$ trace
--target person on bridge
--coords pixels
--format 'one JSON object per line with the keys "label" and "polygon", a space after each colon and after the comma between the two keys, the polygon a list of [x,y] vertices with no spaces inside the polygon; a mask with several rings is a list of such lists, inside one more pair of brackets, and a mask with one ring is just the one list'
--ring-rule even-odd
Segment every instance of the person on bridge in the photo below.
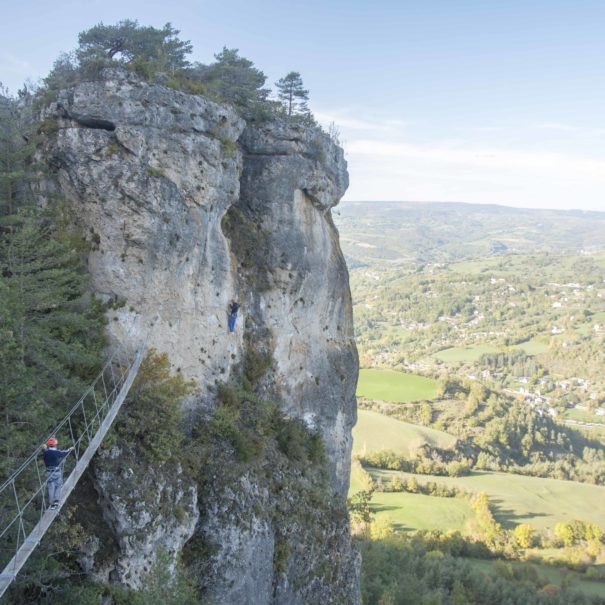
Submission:
{"label": "person on bridge", "polygon": [[240,307],[240,306],[236,299],[234,298],[229,306],[229,315],[228,322],[230,334],[234,332],[237,317],[237,313]]}
{"label": "person on bridge", "polygon": [[46,475],[48,487],[50,509],[53,510],[57,509],[59,504],[63,482],[62,467],[62,460],[75,449],[73,447],[63,450],[57,449],[58,441],[55,437],[50,437],[44,446],[43,458],[46,469]]}

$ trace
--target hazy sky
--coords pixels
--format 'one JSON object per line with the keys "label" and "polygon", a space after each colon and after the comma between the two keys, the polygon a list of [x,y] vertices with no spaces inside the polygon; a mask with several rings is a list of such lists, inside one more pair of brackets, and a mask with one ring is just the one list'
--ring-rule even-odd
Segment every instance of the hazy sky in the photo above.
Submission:
{"label": "hazy sky", "polygon": [[173,2],[150,0],[21,0],[15,3],[1,0],[0,45],[0,80],[15,91],[27,77],[35,79],[45,75],[60,52],[75,48],[78,32],[102,21],[109,24],[128,17],[159,27],[169,20],[195,47],[193,59],[208,62],[223,45],[237,48],[268,75],[270,84],[290,70],[300,71],[311,94],[311,107],[321,122],[339,124],[349,163],[351,185],[345,200],[430,200],[493,203],[517,206],[605,210],[605,0],[314,0],[295,3],[284,0],[180,0]]}

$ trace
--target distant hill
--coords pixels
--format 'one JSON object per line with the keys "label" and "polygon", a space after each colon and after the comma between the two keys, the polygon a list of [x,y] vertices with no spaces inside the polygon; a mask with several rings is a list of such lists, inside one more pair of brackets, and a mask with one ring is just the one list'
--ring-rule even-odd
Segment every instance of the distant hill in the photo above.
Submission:
{"label": "distant hill", "polygon": [[522,209],[493,205],[432,202],[343,202],[335,212],[335,221],[341,235],[341,245],[351,268],[378,263],[397,265],[401,264],[431,262],[448,262],[492,255],[535,252],[570,253],[589,253],[605,250],[605,212],[594,212]]}

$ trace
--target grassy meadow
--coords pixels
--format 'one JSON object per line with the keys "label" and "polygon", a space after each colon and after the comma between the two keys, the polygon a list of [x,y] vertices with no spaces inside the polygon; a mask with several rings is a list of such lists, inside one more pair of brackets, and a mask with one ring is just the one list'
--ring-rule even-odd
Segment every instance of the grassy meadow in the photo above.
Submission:
{"label": "grassy meadow", "polygon": [[399,531],[407,531],[441,529],[450,529],[464,531],[466,527],[473,518],[473,513],[469,504],[466,500],[459,498],[442,498],[419,494],[401,492],[395,493],[376,492],[372,500],[372,510],[375,514],[377,520],[385,518]]}
{"label": "grassy meadow", "polygon": [[[605,487],[576,482],[526,476],[501,472],[475,471],[470,476],[452,477],[414,475],[419,483],[431,481],[457,487],[471,493],[486,492],[492,505],[495,518],[507,528],[522,523],[528,523],[539,529],[552,528],[557,522],[578,519],[594,522],[605,528]],[[446,449],[454,444],[455,438],[444,432],[411,424],[368,410],[359,410],[357,424],[353,431],[353,453],[359,454],[386,449],[407,455],[415,448],[424,443]],[[404,493],[382,493],[376,492],[373,501],[377,514],[389,516],[396,526],[408,530],[419,529],[460,527],[465,519],[465,504],[463,500],[452,498],[443,498]],[[387,482],[396,474],[406,478],[412,474],[370,469],[373,478]],[[359,480],[353,471],[351,483],[351,494],[362,489]]]}
{"label": "grassy meadow", "polygon": [[[579,519],[597,523],[601,527],[605,526],[605,487],[576,482],[525,476],[509,473],[477,471],[466,477],[443,477],[412,474],[370,469],[374,478],[390,481],[393,475],[398,475],[404,478],[414,475],[419,483],[434,482],[457,487],[471,493],[484,492],[488,495],[496,520],[509,528],[521,523],[528,523],[538,529],[552,528],[558,522]],[[435,500],[452,500],[434,497]],[[405,499],[400,503],[405,507]]]}
{"label": "grassy meadow", "polygon": [[459,362],[469,362],[476,361],[484,354],[498,353],[498,348],[488,345],[468,345],[468,346],[448,348],[438,352],[433,355],[434,358],[446,363]]}
{"label": "grassy meadow", "polygon": [[549,345],[546,341],[539,339],[535,338],[522,343],[520,343],[515,345],[514,348],[522,349],[527,355],[538,355],[545,352],[549,349]]}
{"label": "grassy meadow", "polygon": [[385,370],[361,369],[357,389],[357,395],[371,399],[394,402],[409,402],[426,400],[434,398],[437,394],[439,386],[438,382],[430,378],[407,373]]}
{"label": "grassy meadow", "polygon": [[441,431],[404,422],[379,413],[367,410],[358,410],[358,423],[353,430],[353,454],[362,454],[380,450],[392,450],[407,455],[420,446],[426,443],[432,446],[443,448],[452,447],[456,440],[453,436]]}
{"label": "grassy meadow", "polygon": [[[482,355],[497,353],[506,349],[490,345],[481,344],[479,345],[471,345],[447,348],[437,352],[432,357],[437,360],[447,363],[466,362],[475,362],[479,360]],[[515,345],[512,348],[523,350],[528,355],[538,355],[547,351],[549,347],[548,343],[542,339],[535,338]]]}

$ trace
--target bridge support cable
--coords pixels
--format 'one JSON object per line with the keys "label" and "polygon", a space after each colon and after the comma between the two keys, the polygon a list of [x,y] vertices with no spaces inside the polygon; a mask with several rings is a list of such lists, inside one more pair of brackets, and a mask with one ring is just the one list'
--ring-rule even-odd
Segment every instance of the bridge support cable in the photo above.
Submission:
{"label": "bridge support cable", "polygon": [[50,434],[58,438],[60,448],[74,447],[73,453],[62,460],[62,471],[67,477],[63,485],[60,502],[56,509],[50,509],[47,494],[48,479],[39,459],[43,451],[42,444],[0,487],[0,569],[0,598],[4,594],[44,535],[81,477],[114,421],[136,377],[144,355],[143,346],[127,364],[119,364],[117,352],[113,354],[95,380]]}

